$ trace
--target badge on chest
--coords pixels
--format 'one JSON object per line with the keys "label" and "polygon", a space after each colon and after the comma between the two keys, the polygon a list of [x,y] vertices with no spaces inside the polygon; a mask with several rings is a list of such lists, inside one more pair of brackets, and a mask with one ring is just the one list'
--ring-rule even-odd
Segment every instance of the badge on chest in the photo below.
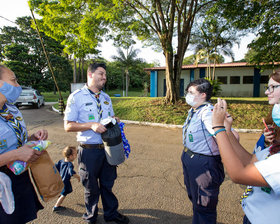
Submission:
{"label": "badge on chest", "polygon": [[0,150],[3,150],[7,148],[7,140],[5,139],[1,139],[0,142]]}
{"label": "badge on chest", "polygon": [[187,136],[189,136],[189,142],[193,142],[193,135],[191,133]]}

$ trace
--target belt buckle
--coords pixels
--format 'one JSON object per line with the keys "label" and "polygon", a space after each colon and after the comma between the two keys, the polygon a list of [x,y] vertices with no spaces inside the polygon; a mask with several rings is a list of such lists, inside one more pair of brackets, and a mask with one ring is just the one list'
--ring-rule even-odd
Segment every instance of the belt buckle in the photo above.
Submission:
{"label": "belt buckle", "polygon": [[184,147],[184,151],[191,157],[189,158],[193,158],[195,154],[190,150],[186,147]]}

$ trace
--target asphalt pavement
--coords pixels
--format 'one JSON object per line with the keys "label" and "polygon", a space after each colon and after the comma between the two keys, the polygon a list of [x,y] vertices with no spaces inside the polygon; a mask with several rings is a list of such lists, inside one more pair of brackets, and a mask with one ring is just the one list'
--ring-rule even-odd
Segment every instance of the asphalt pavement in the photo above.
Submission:
{"label": "asphalt pavement", "polygon": [[[180,158],[182,150],[182,130],[179,128],[168,128],[152,126],[146,126],[131,124],[126,124],[125,129],[126,136],[131,146],[131,153],[128,159],[118,167],[118,176],[113,189],[119,201],[119,211],[128,216],[132,224],[190,224],[192,217],[192,206],[188,198],[183,181],[183,176]],[[26,108],[24,107],[20,108],[22,112],[30,134],[42,128],[47,129],[49,133],[49,140],[53,143],[47,150],[55,163],[62,158],[61,151],[66,145],[77,145],[76,140],[76,133],[66,133],[63,129],[63,117],[52,110],[50,105],[38,109]],[[55,203],[56,199],[47,203],[43,202],[45,209],[38,213],[38,219],[30,223],[40,224],[73,223],[84,223],[81,217],[85,211],[83,193],[83,186],[74,179],[72,180],[73,192],[64,200],[63,205],[68,209],[59,213],[53,213],[52,208]],[[242,223],[243,212],[239,203],[239,198],[246,186],[234,184],[226,175],[225,182],[221,185],[218,208],[218,223],[226,223],[231,224]],[[240,133],[241,142],[250,152],[254,145],[260,134],[258,133]],[[102,214],[102,204],[99,203],[100,210],[97,224],[105,224]],[[75,168],[77,171],[77,161],[74,162]]]}

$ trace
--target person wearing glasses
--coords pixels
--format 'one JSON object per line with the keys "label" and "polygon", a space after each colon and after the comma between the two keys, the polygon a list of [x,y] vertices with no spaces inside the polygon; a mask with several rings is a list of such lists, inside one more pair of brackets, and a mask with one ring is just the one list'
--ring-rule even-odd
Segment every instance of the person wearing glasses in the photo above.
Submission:
{"label": "person wearing glasses", "polygon": [[[280,69],[277,69],[275,72],[270,75],[271,77],[269,81],[267,86],[265,86],[265,93],[268,97],[268,103],[272,105],[275,104],[280,103],[275,100],[278,100],[272,97],[280,91]],[[265,121],[266,125],[267,123],[268,128],[265,128],[263,132],[264,137],[265,137],[264,141],[264,145],[267,147],[271,145],[275,139],[275,125],[272,119],[272,118],[271,114],[272,110],[266,118]]]}
{"label": "person wearing glasses", "polygon": [[[274,104],[270,117],[275,129],[274,136],[270,146],[266,147],[264,150],[256,152],[256,154],[251,154],[244,149],[235,138],[231,130],[232,118],[228,117],[226,101],[218,99],[218,103],[214,106],[212,121],[217,128],[213,128],[217,133],[216,137],[223,163],[229,175],[233,182],[240,184],[248,185],[246,190],[242,197],[241,204],[245,215],[243,221],[244,224],[261,224],[265,223],[274,224],[278,224],[280,220],[279,205],[280,207],[280,127],[280,68],[271,75],[268,83],[268,87],[265,93],[268,97],[269,104]],[[224,124],[225,128],[220,128],[217,126],[223,126]]]}

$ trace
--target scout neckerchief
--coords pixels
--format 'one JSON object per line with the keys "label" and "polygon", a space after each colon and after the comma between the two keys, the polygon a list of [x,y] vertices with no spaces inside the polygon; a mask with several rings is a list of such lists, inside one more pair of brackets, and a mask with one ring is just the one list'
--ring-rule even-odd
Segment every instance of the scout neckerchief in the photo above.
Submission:
{"label": "scout neckerchief", "polygon": [[99,119],[103,118],[102,117],[102,113],[103,111],[101,105],[100,98],[99,100],[101,92],[95,93],[89,89],[89,91],[93,96],[94,94],[94,96],[96,100],[98,113],[99,115]]}
{"label": "scout neckerchief", "polygon": [[15,117],[9,112],[7,107],[6,104],[4,104],[2,109],[0,109],[0,114],[13,128],[15,132],[17,138],[18,144],[17,142],[17,147],[20,147],[26,142],[27,138],[26,132],[23,129],[20,123],[17,118],[13,118]]}
{"label": "scout neckerchief", "polygon": [[184,146],[185,142],[187,135],[186,137],[187,133],[187,130],[191,120],[195,112],[196,112],[201,108],[208,104],[208,103],[209,102],[205,103],[194,109],[195,108],[191,108],[191,109],[188,114],[188,116],[185,123],[184,122],[183,129],[183,136],[184,136],[183,140],[183,144]]}
{"label": "scout neckerchief", "polygon": [[[280,152],[280,143],[274,143],[269,149],[269,153],[265,159],[269,158],[272,155],[276,154]],[[241,197],[240,202],[241,204],[243,200],[243,199],[247,198],[249,195],[253,193],[253,186],[247,186],[246,190],[245,191]],[[270,194],[271,190],[271,188],[269,187],[261,187],[261,190],[269,194]]]}

